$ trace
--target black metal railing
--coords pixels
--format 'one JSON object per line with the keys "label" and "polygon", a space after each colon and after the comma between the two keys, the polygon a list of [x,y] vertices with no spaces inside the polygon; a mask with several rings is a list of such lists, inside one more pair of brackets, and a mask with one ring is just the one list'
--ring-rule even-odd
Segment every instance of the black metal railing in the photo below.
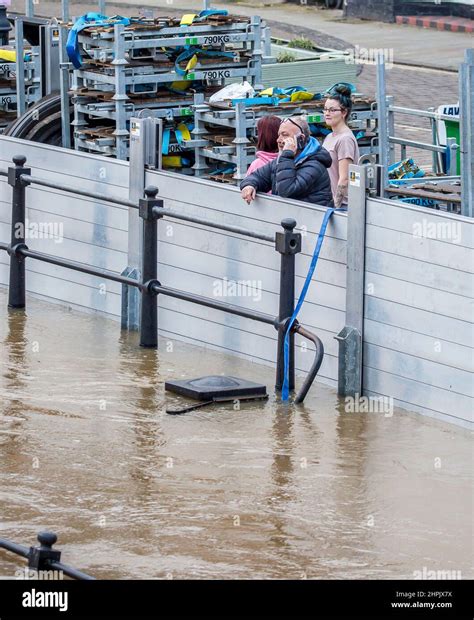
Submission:
{"label": "black metal railing", "polygon": [[[261,234],[245,228],[232,226],[185,214],[164,207],[163,200],[157,197],[159,190],[155,187],[147,187],[137,206],[133,202],[48,181],[31,176],[31,169],[26,167],[26,157],[17,155],[13,160],[14,166],[8,167],[8,172],[0,171],[0,176],[7,176],[12,189],[11,244],[0,242],[0,250],[7,251],[10,256],[10,271],[8,304],[10,308],[26,308],[25,258],[30,258],[138,288],[141,295],[140,345],[144,347],[158,347],[158,295],[165,295],[275,326],[278,332],[276,375],[275,389],[281,390],[284,379],[284,340],[287,327],[294,310],[295,290],[295,257],[301,250],[301,233],[295,232],[296,223],[295,219],[284,219],[281,223],[283,230],[273,236]],[[165,217],[194,223],[275,244],[275,250],[281,255],[280,268],[279,310],[276,316],[240,307],[233,304],[182,291],[163,285],[158,279],[157,269],[158,257],[158,222]],[[46,187],[115,204],[138,209],[143,225],[142,277],[140,281],[103,269],[29,249],[25,242],[25,224],[26,188],[33,184]],[[303,401],[321,365],[324,354],[322,341],[295,321],[291,329],[289,353],[289,390],[295,390],[295,356],[294,333],[298,333],[315,344],[315,358],[304,384],[294,402]]]}
{"label": "black metal railing", "polygon": [[15,554],[28,559],[28,568],[37,572],[42,571],[58,571],[73,579],[82,580],[94,580],[95,578],[59,561],[61,557],[61,551],[52,548],[57,541],[57,534],[50,532],[40,532],[37,537],[38,542],[41,543],[39,547],[28,547],[0,538],[0,547]]}

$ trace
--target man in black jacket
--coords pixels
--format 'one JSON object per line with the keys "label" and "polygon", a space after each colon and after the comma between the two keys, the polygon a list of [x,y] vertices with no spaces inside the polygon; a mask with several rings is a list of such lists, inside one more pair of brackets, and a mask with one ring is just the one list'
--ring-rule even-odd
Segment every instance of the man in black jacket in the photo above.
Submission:
{"label": "man in black jacket", "polygon": [[249,205],[255,198],[257,192],[271,192],[275,195],[313,203],[321,206],[334,207],[329,176],[327,170],[332,164],[331,156],[310,133],[309,126],[301,116],[285,119],[280,125],[278,137],[279,156],[244,179],[240,185],[242,197]]}

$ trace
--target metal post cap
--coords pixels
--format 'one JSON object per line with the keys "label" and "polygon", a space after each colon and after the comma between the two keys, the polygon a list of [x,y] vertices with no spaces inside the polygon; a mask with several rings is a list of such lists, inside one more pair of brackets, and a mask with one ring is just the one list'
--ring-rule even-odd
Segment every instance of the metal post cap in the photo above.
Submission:
{"label": "metal post cap", "polygon": [[12,158],[13,163],[17,166],[23,167],[27,160],[27,158],[23,155],[17,155]]}
{"label": "metal post cap", "polygon": [[158,188],[155,186],[147,186],[144,191],[145,194],[147,198],[155,198],[159,192]]}
{"label": "metal post cap", "polygon": [[281,221],[281,226],[286,230],[292,230],[296,227],[297,221],[291,218],[286,218]]}
{"label": "metal post cap", "polygon": [[47,531],[38,533],[37,539],[43,547],[51,548],[57,541],[57,536],[55,533],[51,532],[45,532]]}

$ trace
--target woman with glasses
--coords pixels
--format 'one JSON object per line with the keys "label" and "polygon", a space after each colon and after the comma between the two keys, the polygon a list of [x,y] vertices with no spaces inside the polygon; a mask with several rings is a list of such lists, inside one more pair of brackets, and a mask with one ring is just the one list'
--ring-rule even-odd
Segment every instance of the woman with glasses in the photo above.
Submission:
{"label": "woman with glasses", "polygon": [[349,164],[358,162],[359,156],[359,151],[357,143],[352,131],[346,124],[352,109],[351,89],[347,84],[337,84],[330,92],[324,107],[324,115],[326,124],[333,130],[327,135],[322,146],[331,154],[332,164],[328,170],[336,208],[347,207],[348,178],[349,174]]}
{"label": "woman with glasses", "polygon": [[279,128],[281,123],[281,119],[274,115],[269,115],[259,119],[257,123],[257,144],[256,159],[250,165],[247,172],[247,176],[253,173],[257,169],[274,160],[278,155],[279,150],[277,142]]}

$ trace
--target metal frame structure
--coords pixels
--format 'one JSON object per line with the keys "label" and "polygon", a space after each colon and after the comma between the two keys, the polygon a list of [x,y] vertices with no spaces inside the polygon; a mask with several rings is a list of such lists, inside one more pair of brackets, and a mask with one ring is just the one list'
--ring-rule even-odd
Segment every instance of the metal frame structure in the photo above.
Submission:
{"label": "metal frame structure", "polygon": [[[231,107],[224,106],[220,107],[197,101],[194,106],[194,128],[192,132],[193,139],[189,141],[184,141],[184,145],[195,148],[195,163],[193,167],[196,176],[200,177],[209,173],[210,167],[206,162],[206,158],[235,165],[237,170],[233,176],[237,180],[245,177],[248,167],[255,157],[255,151],[250,139],[254,136],[257,120],[269,113],[268,106],[248,105],[243,102]],[[271,108],[271,113],[277,116],[306,115],[308,123],[324,124],[324,119],[321,104],[316,101],[312,106],[307,101],[305,105],[276,105]],[[367,128],[368,124],[374,123],[370,127],[376,134],[377,130],[376,124],[377,114],[374,104],[370,108],[353,110],[349,124],[352,129]],[[210,126],[232,129],[235,134],[231,144],[225,145],[214,145],[208,136],[209,132],[206,128]],[[376,140],[375,136],[370,147],[360,147],[361,155],[375,154],[379,151],[374,144]]]}
{"label": "metal frame structure", "polygon": [[[204,84],[223,85],[225,81],[236,77],[249,79],[255,87],[261,87],[262,61],[262,26],[260,17],[254,16],[247,22],[238,22],[225,25],[198,24],[182,27],[164,27],[158,30],[150,28],[132,32],[122,24],[115,24],[113,32],[82,33],[78,38],[94,59],[101,62],[112,60],[102,66],[85,67],[73,71],[72,88],[74,108],[75,149],[112,155],[125,160],[128,156],[129,133],[128,126],[131,117],[145,109],[155,116],[172,120],[176,117],[190,116],[190,96],[183,93],[182,100],[161,102],[157,99],[143,100],[135,105],[129,95],[128,91],[148,87],[155,93],[159,84],[170,84],[177,81],[198,81]],[[240,60],[237,55],[233,63],[218,61],[193,71],[182,77],[174,70],[158,71],[151,59],[133,55],[142,50],[158,50],[163,46],[175,48],[203,44],[217,46],[216,50],[224,51],[226,46],[237,43],[245,46],[239,53],[245,52],[246,56]],[[91,140],[84,138],[84,132],[88,127],[88,118],[101,118],[115,121],[113,135]],[[83,90],[114,93],[110,102],[91,102],[90,97],[80,96]],[[64,114],[63,123],[69,126],[69,120]],[[64,89],[67,84],[63,78],[63,101],[65,101]],[[63,55],[62,68],[66,66]]]}
{"label": "metal frame structure", "polygon": [[[377,94],[379,121],[379,143],[380,155],[379,162],[383,167],[383,185],[382,196],[386,195],[385,189],[389,185],[388,166],[396,161],[395,156],[395,145],[399,145],[401,149],[401,159],[405,159],[407,147],[411,147],[431,151],[433,155],[433,174],[442,171],[439,159],[440,154],[447,153],[449,165],[447,176],[441,180],[456,178],[461,179],[462,198],[461,203],[461,214],[470,217],[474,217],[474,189],[473,185],[474,169],[474,49],[467,49],[465,56],[465,62],[461,65],[459,75],[461,145],[457,144],[455,138],[448,138],[446,147],[438,145],[437,140],[436,121],[442,120],[453,121],[453,117],[435,112],[433,108],[426,110],[418,110],[394,105],[393,97],[386,95],[386,82],[385,65],[383,55],[378,58],[377,67]],[[421,117],[430,119],[433,138],[433,144],[400,138],[395,136],[395,114],[401,114]],[[461,176],[456,175],[456,156],[458,149],[461,149]],[[439,177],[423,177],[424,181],[441,181]]]}

